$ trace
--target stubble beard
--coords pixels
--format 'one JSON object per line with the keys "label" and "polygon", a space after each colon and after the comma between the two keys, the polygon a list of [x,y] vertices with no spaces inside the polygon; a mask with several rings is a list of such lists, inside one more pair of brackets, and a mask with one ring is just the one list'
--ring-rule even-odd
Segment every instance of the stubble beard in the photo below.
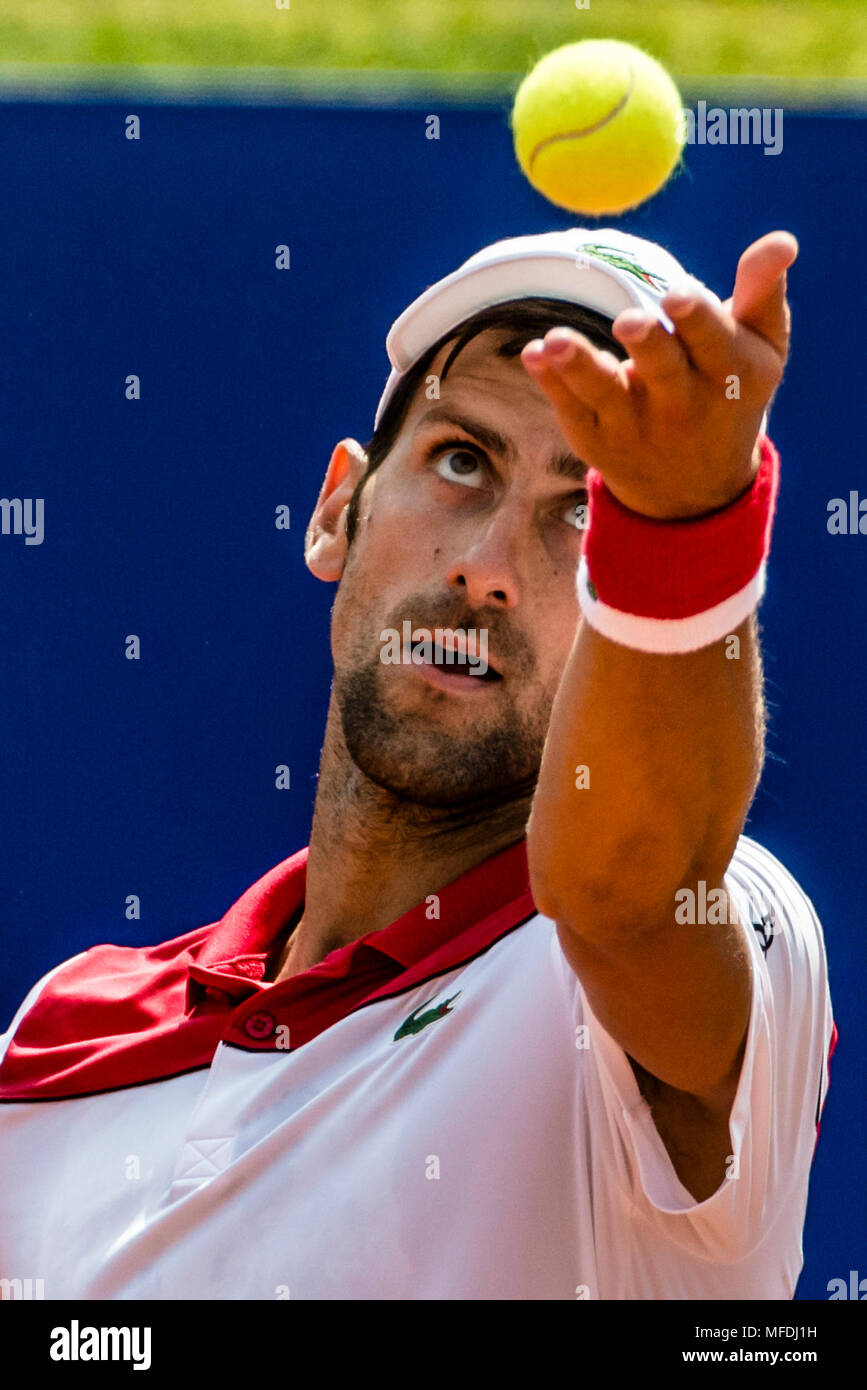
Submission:
{"label": "stubble beard", "polygon": [[389,669],[377,658],[347,666],[335,680],[334,693],[340,715],[344,742],[350,758],[369,780],[401,800],[432,808],[468,807],[474,803],[496,804],[531,796],[537,780],[553,697],[541,700],[533,717],[524,716],[497,693],[490,702],[499,701],[500,711],[496,724],[469,709],[457,730],[438,726],[436,713],[398,710],[390,700],[386,688]]}

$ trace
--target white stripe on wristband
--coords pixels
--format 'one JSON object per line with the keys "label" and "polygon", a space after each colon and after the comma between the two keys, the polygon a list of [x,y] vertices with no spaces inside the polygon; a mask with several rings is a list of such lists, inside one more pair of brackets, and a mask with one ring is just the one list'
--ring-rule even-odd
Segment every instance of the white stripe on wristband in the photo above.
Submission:
{"label": "white stripe on wristband", "polygon": [[758,605],[765,591],[766,561],[742,589],[711,608],[688,617],[675,619],[660,619],[625,613],[611,607],[592,595],[588,586],[589,577],[585,558],[582,554],[577,574],[577,589],[580,607],[584,617],[595,630],[618,644],[649,653],[670,654],[687,653],[715,643],[730,635]]}

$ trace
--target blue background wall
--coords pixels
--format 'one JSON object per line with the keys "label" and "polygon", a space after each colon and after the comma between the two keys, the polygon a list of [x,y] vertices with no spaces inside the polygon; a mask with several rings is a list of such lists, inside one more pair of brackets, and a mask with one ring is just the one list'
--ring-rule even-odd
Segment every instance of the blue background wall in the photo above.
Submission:
{"label": "blue background wall", "polygon": [[[0,1025],[46,968],[95,942],[157,942],[217,918],[256,877],[307,841],[330,677],[328,622],[333,593],[303,568],[302,537],[333,443],[348,433],[366,441],[387,368],[383,340],[393,318],[423,288],[496,237],[568,225],[569,219],[537,197],[515,169],[503,110],[425,102],[390,107],[154,104],[139,99],[4,103],[0,108],[3,214],[0,220],[0,496],[45,498],[45,543],[0,535],[0,805],[2,817]],[[618,224],[662,242],[725,297],[740,250],[756,235],[782,225],[798,234],[802,257],[790,277],[795,326],[793,359],[771,422],[785,468],[763,622],[771,722],[769,763],[746,830],[780,856],[812,896],[825,925],[840,1038],[815,1166],[799,1297],[825,1298],[828,1279],[867,1269],[867,1176],[860,1138],[867,1121],[862,1066],[867,882],[863,813],[867,537],[827,534],[827,500],[867,486],[863,444],[863,197],[858,177],[865,124],[856,113],[786,113],[781,155],[750,147],[691,147],[686,172],[648,206]],[[291,791],[274,789],[274,766],[291,765]],[[123,138],[129,112],[142,116],[141,141]],[[142,660],[124,659],[126,634],[141,636]],[[125,920],[128,893],[141,895],[142,921]],[[142,400],[124,399],[127,374],[141,376]],[[425,139],[425,116],[441,115],[441,140]],[[291,270],[274,269],[276,244],[290,246]],[[274,529],[277,505],[291,507],[291,530]]]}

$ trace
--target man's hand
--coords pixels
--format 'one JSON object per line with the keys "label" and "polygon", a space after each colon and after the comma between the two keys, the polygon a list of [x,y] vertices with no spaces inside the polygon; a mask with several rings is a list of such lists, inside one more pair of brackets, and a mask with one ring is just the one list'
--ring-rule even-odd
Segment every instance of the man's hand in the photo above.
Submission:
{"label": "man's hand", "polygon": [[698,289],[685,296],[670,292],[661,303],[677,329],[673,335],[650,315],[639,309],[626,310],[614,321],[613,334],[631,355],[625,362],[595,347],[576,330],[560,326],[524,348],[521,360],[555,407],[562,434],[578,457],[600,471],[610,491],[630,509],[658,519],[697,516],[727,505],[751,484],[760,463],[758,440],[763,414],[781,378],[788,353],[790,320],[785,274],[799,252],[793,235],[777,230],[755,241],[740,257],[732,296],[720,307]]}

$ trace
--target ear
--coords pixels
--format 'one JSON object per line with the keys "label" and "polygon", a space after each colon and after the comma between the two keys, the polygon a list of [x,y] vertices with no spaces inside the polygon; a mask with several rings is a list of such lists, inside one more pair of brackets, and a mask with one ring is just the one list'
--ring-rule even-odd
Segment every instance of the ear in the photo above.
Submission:
{"label": "ear", "polygon": [[318,578],[327,582],[336,582],[342,575],[347,552],[346,515],[348,504],[357,484],[367,468],[368,460],[363,448],[356,440],[348,438],[341,441],[334,447],[319,496],[308,526],[305,538],[305,561],[309,570]]}

